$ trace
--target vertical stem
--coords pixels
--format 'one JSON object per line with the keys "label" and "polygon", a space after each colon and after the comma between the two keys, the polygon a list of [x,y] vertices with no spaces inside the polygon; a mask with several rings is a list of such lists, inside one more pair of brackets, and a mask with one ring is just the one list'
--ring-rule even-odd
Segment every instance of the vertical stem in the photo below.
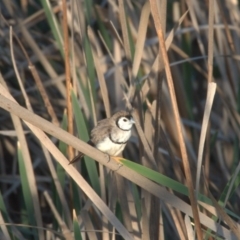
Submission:
{"label": "vertical stem", "polygon": [[[72,117],[73,115],[72,110],[71,97],[70,99],[71,93],[70,95],[71,87],[71,77],[70,72],[69,53],[69,38],[68,34],[67,17],[67,9],[66,0],[63,0],[62,3],[63,19],[63,23],[64,43],[64,48],[65,64],[65,68],[66,86],[67,106],[67,110],[68,128],[68,132],[71,134],[73,134],[73,121]],[[73,157],[73,149],[70,145],[68,148],[68,155],[69,159],[72,159]]]}
{"label": "vertical stem", "polygon": [[186,180],[189,191],[189,195],[192,209],[193,213],[193,216],[196,228],[197,236],[198,239],[201,240],[203,239],[202,234],[201,227],[198,210],[197,205],[197,203],[194,192],[192,177],[189,164],[188,159],[186,148],[181,125],[180,117],[177,104],[175,91],[171,73],[169,63],[168,57],[165,44],[161,21],[160,21],[157,9],[157,5],[156,0],[149,0],[150,2],[151,10],[155,25],[155,26],[160,44],[160,49],[163,59],[167,80],[168,85],[170,93],[170,96],[173,108],[175,123],[176,121],[177,132],[179,141],[180,149],[182,157],[184,169],[186,177]]}

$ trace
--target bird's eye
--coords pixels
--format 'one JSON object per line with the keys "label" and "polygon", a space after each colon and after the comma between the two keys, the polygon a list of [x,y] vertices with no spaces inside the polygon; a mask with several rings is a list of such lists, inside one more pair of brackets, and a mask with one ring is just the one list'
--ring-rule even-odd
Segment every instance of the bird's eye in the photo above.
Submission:
{"label": "bird's eye", "polygon": [[128,119],[124,118],[123,121],[126,122],[127,120]]}

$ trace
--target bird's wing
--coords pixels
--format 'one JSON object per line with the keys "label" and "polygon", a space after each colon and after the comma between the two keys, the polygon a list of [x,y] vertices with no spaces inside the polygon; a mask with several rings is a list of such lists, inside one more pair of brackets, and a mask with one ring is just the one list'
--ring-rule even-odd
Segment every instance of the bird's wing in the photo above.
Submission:
{"label": "bird's wing", "polygon": [[[88,141],[88,145],[89,144],[94,147],[98,144],[96,143],[102,142],[100,141],[107,137],[108,137],[110,133],[113,126],[113,122],[108,118],[109,119],[104,119],[99,121],[97,124],[97,126],[92,129],[91,134],[90,140]],[[79,152],[79,154],[72,159],[69,163],[70,164],[71,164],[81,159],[84,155],[83,153]]]}
{"label": "bird's wing", "polygon": [[112,127],[108,124],[103,124],[100,126],[96,126],[91,132],[91,141],[96,145],[104,139],[109,136]]}

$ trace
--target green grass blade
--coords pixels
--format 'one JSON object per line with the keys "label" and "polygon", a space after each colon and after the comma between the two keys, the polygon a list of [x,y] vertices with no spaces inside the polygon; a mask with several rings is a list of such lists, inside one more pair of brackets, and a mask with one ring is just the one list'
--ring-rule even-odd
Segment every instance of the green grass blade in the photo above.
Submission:
{"label": "green grass blade", "polygon": [[166,176],[155,171],[145,167],[141,165],[125,159],[121,160],[121,162],[126,166],[130,168],[149,179],[158,183],[173,190],[182,194],[188,196],[188,191],[187,187],[180,183]]}
{"label": "green grass blade", "polygon": [[[57,172],[58,178],[63,189],[64,189],[66,174],[65,172],[59,163],[57,165]],[[61,140],[59,143],[59,149],[66,157],[67,151],[67,147],[66,143],[62,142]],[[62,124],[61,122],[61,128],[67,131],[67,117],[65,113],[63,116]]]}
{"label": "green grass blade", "polygon": [[[78,131],[79,138],[87,142],[89,140],[89,136],[87,128],[84,117],[78,103],[76,96],[73,91],[72,91],[71,95],[73,104],[73,108],[75,116],[77,129]],[[99,182],[97,169],[96,162],[94,161],[90,158],[86,156],[85,157],[85,162],[89,178],[92,186],[96,192],[100,195],[100,186]]]}
{"label": "green grass blade", "polygon": [[109,33],[105,27],[104,23],[102,21],[101,17],[99,15],[97,10],[94,12],[96,13],[97,23],[98,24],[99,32],[100,32],[102,37],[103,37],[104,41],[110,50],[112,50],[113,46],[111,45],[113,45],[111,41],[111,37],[110,37]]}
{"label": "green grass blade", "polygon": [[74,210],[74,214],[73,219],[74,217],[73,223],[74,237],[75,240],[82,240],[81,231],[81,229],[80,229],[78,221],[76,215],[75,211]]}
{"label": "green grass blade", "polygon": [[[171,189],[186,196],[190,196],[188,194],[188,188],[184,185],[162,174],[138,164],[133,162],[126,159],[120,159],[121,163],[126,166],[142,175],[151,180],[163,186]],[[211,199],[201,194],[198,195],[198,200],[210,205],[213,205]],[[228,214],[240,220],[240,217],[236,214],[229,210],[225,209]]]}
{"label": "green grass blade", "polygon": [[[65,188],[66,180],[66,173],[62,166],[57,162],[56,167],[56,172],[58,180],[63,190]],[[58,210],[58,211],[60,215],[64,215],[64,211],[63,210],[64,206],[61,205],[61,202],[59,198],[57,190],[55,187],[54,183],[52,184],[53,186],[52,194],[53,196],[54,204]],[[59,141],[59,149],[66,157],[67,150],[67,146],[65,142]],[[61,128],[65,130],[67,130],[67,118],[66,114],[63,114],[63,120],[62,118]],[[56,231],[59,227],[57,221],[55,221],[53,225],[53,228],[54,226]]]}
{"label": "green grass blade", "polygon": [[64,56],[63,49],[63,42],[61,32],[61,28],[60,28],[57,20],[52,9],[48,0],[41,0],[42,5],[48,21],[49,25],[50,25],[51,31],[57,43],[57,44],[62,56]]}
{"label": "green grass blade", "polygon": [[92,11],[94,7],[93,5],[93,1],[91,0],[86,0],[84,1],[85,15],[86,19],[89,25],[90,23],[91,25],[92,17]]}
{"label": "green grass blade", "polygon": [[[90,84],[89,95],[90,97],[90,90],[93,97],[94,102],[96,102],[95,82],[96,76],[95,70],[95,66],[93,57],[91,47],[91,45],[87,36],[86,36],[84,40],[84,50],[86,58],[86,64],[88,76],[90,80]],[[91,106],[90,104],[89,106]]]}
{"label": "green grass blade", "polygon": [[[10,221],[10,219],[5,205],[1,191],[0,192],[0,211],[3,219],[5,220],[3,221],[9,223]],[[10,226],[6,226],[7,232],[7,234],[12,238],[10,239],[14,239],[12,234],[11,232],[11,228]],[[0,227],[2,228],[1,225]]]}
{"label": "green grass blade", "polygon": [[80,214],[82,203],[82,198],[80,198],[79,190],[81,193],[81,191],[75,181],[71,179],[72,190],[73,194],[73,199],[72,197],[73,201],[72,205],[78,214],[79,212]]}
{"label": "green grass blade", "polygon": [[[34,205],[33,205],[31,193],[29,184],[31,184],[28,181],[26,169],[25,164],[22,153],[22,152],[19,146],[18,149],[18,159],[20,176],[21,180],[21,184],[24,202],[26,210],[27,216],[27,218],[29,225],[36,226],[37,224],[35,220],[34,213]],[[37,229],[29,229],[29,233],[30,233],[34,236],[34,240],[38,238],[38,234],[36,230]]]}
{"label": "green grass blade", "polygon": [[134,184],[132,184],[132,190],[134,201],[137,214],[139,220],[140,219],[141,219],[142,214],[141,211],[141,198],[136,185]]}

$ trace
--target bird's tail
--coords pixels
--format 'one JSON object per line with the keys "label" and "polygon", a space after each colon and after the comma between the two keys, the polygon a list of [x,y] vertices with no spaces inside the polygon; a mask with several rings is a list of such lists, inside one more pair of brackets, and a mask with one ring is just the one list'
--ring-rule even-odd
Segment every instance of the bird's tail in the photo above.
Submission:
{"label": "bird's tail", "polygon": [[80,152],[79,154],[72,159],[69,163],[69,165],[74,163],[80,160],[81,160],[84,155],[84,154]]}
{"label": "bird's tail", "polygon": [[[78,152],[80,153],[72,159],[69,163],[69,165],[82,159],[84,155],[82,152]],[[95,147],[94,143],[90,140],[89,139],[88,144],[91,145],[93,147]]]}

